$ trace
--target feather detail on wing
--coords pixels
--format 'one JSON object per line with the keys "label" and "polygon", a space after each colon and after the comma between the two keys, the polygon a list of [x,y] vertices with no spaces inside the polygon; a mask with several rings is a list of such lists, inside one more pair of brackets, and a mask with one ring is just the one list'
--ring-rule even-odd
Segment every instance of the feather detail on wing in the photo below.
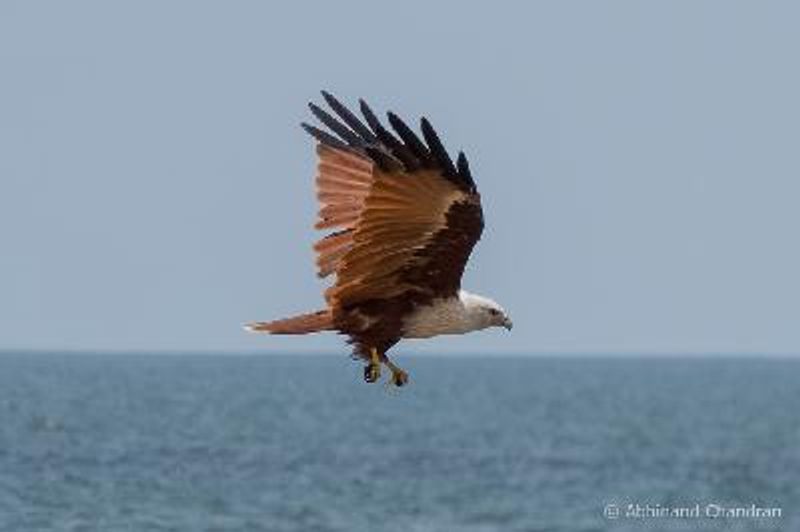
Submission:
{"label": "feather detail on wing", "polygon": [[335,271],[341,259],[352,246],[352,231],[357,222],[365,200],[369,193],[373,182],[373,163],[367,158],[319,143],[317,150],[319,158],[317,181],[317,196],[320,203],[319,218],[315,226],[318,229],[340,229],[316,243],[318,276],[324,277]]}
{"label": "feather detail on wing", "polygon": [[318,274],[323,277],[336,272],[336,283],[325,292],[328,303],[331,307],[356,305],[370,299],[391,297],[413,292],[439,297],[453,295],[458,291],[465,264],[483,229],[483,219],[479,196],[464,154],[460,153],[454,164],[429,122],[424,117],[420,122],[424,143],[396,114],[388,113],[388,119],[399,139],[386,129],[362,99],[360,107],[367,126],[329,93],[322,94],[339,119],[311,103],[311,111],[331,132],[303,123],[304,128],[319,141],[317,191],[320,207],[317,228],[338,230],[316,242]]}

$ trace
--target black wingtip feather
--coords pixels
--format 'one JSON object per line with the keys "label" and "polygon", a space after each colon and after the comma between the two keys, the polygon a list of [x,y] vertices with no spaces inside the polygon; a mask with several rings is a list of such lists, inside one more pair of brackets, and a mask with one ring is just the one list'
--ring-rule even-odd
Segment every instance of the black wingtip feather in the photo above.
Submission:
{"label": "black wingtip feather", "polygon": [[444,175],[448,177],[456,177],[456,170],[446,150],[442,144],[437,134],[426,117],[421,117],[421,129],[426,142],[432,155],[442,169]]}
{"label": "black wingtip feather", "polygon": [[463,151],[459,151],[457,159],[457,164],[458,176],[462,179],[474,190],[475,188],[475,184],[470,172],[468,161]]}
{"label": "black wingtip feather", "polygon": [[393,112],[389,111],[387,115],[389,122],[392,127],[401,138],[407,147],[419,161],[426,164],[430,162],[430,152],[424,144],[419,138],[405,123],[400,117]]}
{"label": "black wingtip feather", "polygon": [[363,144],[363,140],[346,126],[338,121],[338,120],[312,102],[311,101],[308,105],[315,117],[348,144],[352,146],[360,146]]}
{"label": "black wingtip feather", "polygon": [[368,143],[373,143],[377,140],[368,127],[365,126],[358,117],[353,114],[350,110],[329,92],[322,90],[321,93],[324,99],[335,113],[358,135]]}
{"label": "black wingtip feather", "polygon": [[369,126],[377,136],[379,129],[383,129],[379,121],[374,113],[364,99],[359,99],[359,106],[362,113]]}
{"label": "black wingtip feather", "polygon": [[301,127],[318,141],[323,144],[338,149],[349,150],[350,148],[344,141],[316,127],[305,123],[301,123]]}
{"label": "black wingtip feather", "polygon": [[383,145],[384,155],[389,156],[393,161],[402,163],[400,167],[408,171],[412,171],[419,167],[420,165],[413,153],[389,132],[381,123],[364,99],[359,99],[359,103],[360,109],[367,123],[372,130],[379,143]]}

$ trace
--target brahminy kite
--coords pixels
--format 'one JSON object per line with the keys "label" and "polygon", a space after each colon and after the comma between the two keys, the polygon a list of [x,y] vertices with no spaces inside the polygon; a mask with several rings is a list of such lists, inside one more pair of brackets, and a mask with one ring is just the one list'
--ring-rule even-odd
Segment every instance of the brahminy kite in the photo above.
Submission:
{"label": "brahminy kite", "polygon": [[314,244],[319,277],[335,276],[334,284],[323,293],[326,305],[322,310],[274,321],[249,323],[247,330],[275,334],[305,334],[331,330],[348,336],[356,357],[365,360],[364,379],[368,382],[378,381],[383,363],[391,372],[390,382],[398,387],[408,383],[408,374],[391,362],[385,353],[401,339],[424,338],[445,334],[461,334],[494,326],[511,329],[512,323],[504,309],[493,300],[461,290],[461,279],[467,260],[484,227],[480,197],[463,151],[454,164],[427,118],[421,118],[422,140],[393,112],[386,113],[394,134],[384,127],[364,100],[359,103],[365,123],[325,90],[321,93],[336,117],[310,102],[310,110],[327,130],[304,123],[302,127],[317,140],[318,161],[316,187],[320,207],[316,229],[335,230]]}

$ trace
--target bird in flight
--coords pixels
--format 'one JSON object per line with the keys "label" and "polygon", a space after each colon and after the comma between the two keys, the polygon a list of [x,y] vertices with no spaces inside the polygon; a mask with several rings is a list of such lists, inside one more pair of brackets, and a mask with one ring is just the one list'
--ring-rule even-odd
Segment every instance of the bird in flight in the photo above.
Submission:
{"label": "bird in flight", "polygon": [[461,290],[461,279],[467,260],[484,227],[480,198],[464,152],[460,152],[454,164],[427,118],[420,118],[421,138],[394,113],[386,113],[392,133],[379,120],[364,100],[359,100],[364,122],[331,94],[321,92],[333,114],[310,102],[311,112],[327,130],[303,122],[302,127],[316,139],[318,160],[316,187],[320,207],[315,229],[334,230],[314,244],[319,278],[335,275],[335,282],[324,292],[325,309],[280,320],[248,323],[245,328],[253,332],[277,334],[305,334],[331,330],[348,336],[356,357],[365,360],[364,379],[369,383],[379,381],[383,364],[391,371],[390,383],[400,387],[408,383],[408,374],[389,360],[386,352],[402,339],[427,338],[444,334],[461,334],[494,326],[511,329],[512,323],[504,309],[493,300]]}

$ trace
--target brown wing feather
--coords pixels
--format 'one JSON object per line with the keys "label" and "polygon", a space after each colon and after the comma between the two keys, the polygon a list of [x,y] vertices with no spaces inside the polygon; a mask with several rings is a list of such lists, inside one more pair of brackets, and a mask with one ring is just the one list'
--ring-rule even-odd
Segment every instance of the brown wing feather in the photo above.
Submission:
{"label": "brown wing feather", "polygon": [[[400,172],[385,172],[377,170],[372,190],[366,199],[352,236],[352,246],[339,261],[336,284],[325,293],[329,304],[348,306],[374,298],[389,298],[411,290],[427,293],[432,296],[445,295],[438,287],[459,287],[462,268],[442,268],[440,264],[448,254],[465,255],[442,244],[442,235],[451,235],[445,240],[455,246],[464,238],[470,251],[480,234],[480,229],[454,239],[451,212],[458,205],[478,204],[478,221],[481,228],[479,202],[476,194],[465,192],[435,170],[420,170],[412,173]],[[422,273],[427,271],[434,275],[446,275],[454,278],[448,280],[438,279],[433,282]],[[465,264],[469,252],[462,258]]]}
{"label": "brown wing feather", "polygon": [[317,255],[318,276],[324,277],[336,271],[337,266],[342,257],[352,248],[353,242],[352,233],[370,190],[373,179],[372,171],[373,165],[369,159],[338,149],[319,144],[317,148],[319,159],[317,180],[317,195],[320,205],[317,222],[315,227],[319,229],[341,229],[317,241],[314,247]]}

